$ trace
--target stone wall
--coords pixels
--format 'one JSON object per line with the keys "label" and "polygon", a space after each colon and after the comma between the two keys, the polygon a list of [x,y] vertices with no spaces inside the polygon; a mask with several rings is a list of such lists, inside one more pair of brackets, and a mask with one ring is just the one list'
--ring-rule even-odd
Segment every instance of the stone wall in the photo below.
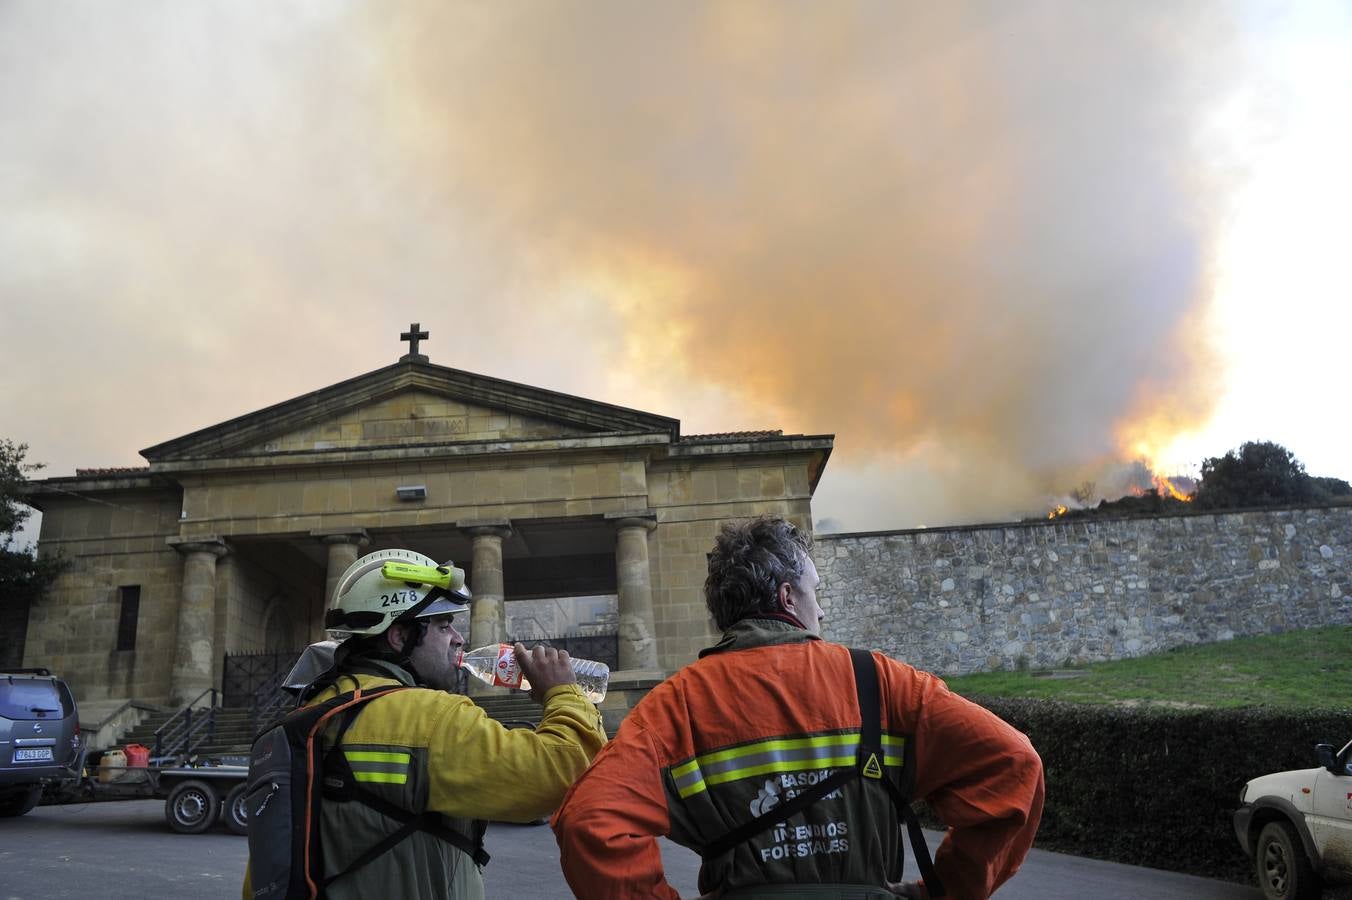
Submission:
{"label": "stone wall", "polygon": [[0,602],[0,667],[22,667],[28,622],[29,604],[27,600],[20,601],[12,598],[5,598],[4,602]]}
{"label": "stone wall", "polygon": [[647,474],[648,504],[656,513],[657,526],[649,541],[655,625],[659,640],[660,666],[669,673],[694,660],[698,651],[717,642],[718,636],[704,602],[703,585],[707,572],[707,559],[722,521],[766,514],[782,515],[802,528],[811,526],[811,490],[807,463],[788,454],[757,459],[679,459],[653,465]]}
{"label": "stone wall", "polygon": [[[275,603],[274,596],[276,589],[270,579],[263,578],[255,566],[242,562],[237,553],[230,553],[218,561],[216,573],[217,601],[215,607],[216,618],[215,633],[219,651],[223,649],[224,653],[257,653],[266,651],[266,635],[263,625],[270,601]],[[284,648],[288,650],[300,645],[302,638],[288,639]],[[218,661],[215,668],[220,669],[222,664]]]}
{"label": "stone wall", "polygon": [[1137,656],[1177,646],[1332,624],[1352,624],[1352,506],[1108,520],[1079,520],[874,533],[818,536],[813,554],[822,580],[818,595],[826,614],[825,637],[849,645],[875,648],[924,669],[948,675],[1027,666],[1037,668]]}
{"label": "stone wall", "polygon": [[[293,468],[277,464],[273,471],[181,476],[184,486],[181,534],[185,537],[291,536],[321,530],[364,528],[372,530],[407,529],[483,519],[518,520],[590,516],[647,508],[644,460],[636,451],[627,458],[618,453],[611,457],[556,461],[538,457],[486,457],[463,461],[406,459]],[[418,503],[398,503],[394,489],[401,484],[425,485],[428,499]]]}
{"label": "stone wall", "polygon": [[[218,562],[217,583],[217,613],[228,609],[228,620],[223,635],[218,630],[218,642],[226,653],[282,652],[303,648],[309,641],[307,625],[313,613],[312,607],[322,592],[314,586],[285,581],[275,574],[265,571],[256,564],[240,564],[232,554]],[[234,582],[227,588],[221,576],[229,571],[234,573]]]}
{"label": "stone wall", "polygon": [[[158,661],[173,658],[182,567],[178,554],[165,543],[177,530],[180,505],[178,492],[150,490],[143,493],[112,493],[96,504],[72,496],[49,501],[45,506],[40,553],[63,555],[69,566],[30,612],[24,655],[24,666],[43,666],[63,675],[79,701],[137,697],[158,701],[168,692],[168,670]],[[136,585],[141,589],[134,651],[116,650],[121,587]]]}

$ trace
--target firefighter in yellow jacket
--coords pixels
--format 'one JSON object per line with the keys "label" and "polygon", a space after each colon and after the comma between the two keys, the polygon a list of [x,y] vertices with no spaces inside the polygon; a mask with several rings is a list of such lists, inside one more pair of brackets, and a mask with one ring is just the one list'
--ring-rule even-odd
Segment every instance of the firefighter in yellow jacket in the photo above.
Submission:
{"label": "firefighter in yellow jacket", "polygon": [[[366,555],[351,565],[338,581],[325,623],[331,635],[339,640],[333,668],[305,695],[311,705],[348,691],[398,685],[426,688],[399,691],[366,702],[337,740],[357,785],[406,814],[440,813],[434,828],[417,831],[328,884],[322,895],[335,900],[382,898],[483,898],[483,880],[475,856],[481,856],[484,820],[527,822],[549,814],[606,740],[598,711],[579,691],[566,653],[549,648],[514,648],[532,687],[531,696],[544,707],[541,723],[533,730],[504,728],[464,696],[452,694],[464,639],[451,618],[467,609],[468,591],[387,579],[382,572],[387,562],[436,567],[434,560],[408,550],[385,550]],[[325,802],[320,809],[320,838],[324,877],[339,875],[400,828],[400,821],[363,802]],[[256,896],[251,872],[247,872],[242,897],[251,900]]]}

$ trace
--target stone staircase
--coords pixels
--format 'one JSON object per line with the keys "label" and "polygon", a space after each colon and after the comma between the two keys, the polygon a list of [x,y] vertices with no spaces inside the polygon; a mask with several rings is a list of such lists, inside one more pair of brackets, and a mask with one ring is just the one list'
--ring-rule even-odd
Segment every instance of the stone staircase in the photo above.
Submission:
{"label": "stone staircase", "polygon": [[[214,711],[214,725],[208,738],[193,751],[198,758],[242,755],[247,756],[255,733],[255,726],[246,708],[217,707]],[[155,747],[155,732],[165,724],[177,711],[171,710],[149,716],[134,728],[122,736],[119,743],[123,745],[137,743],[148,746],[154,759]],[[194,716],[206,714],[206,709],[194,710]]]}
{"label": "stone staircase", "polygon": [[525,694],[516,692],[500,693],[496,692],[479,696],[471,695],[471,699],[491,717],[510,727],[535,727],[542,718],[542,708]]}

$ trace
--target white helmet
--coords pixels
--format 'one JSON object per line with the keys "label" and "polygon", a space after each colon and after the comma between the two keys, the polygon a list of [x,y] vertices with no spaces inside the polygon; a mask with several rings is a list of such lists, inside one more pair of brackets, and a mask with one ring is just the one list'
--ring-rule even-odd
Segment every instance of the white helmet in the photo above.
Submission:
{"label": "white helmet", "polygon": [[[430,558],[411,550],[391,549],[370,553],[358,559],[345,570],[338,582],[325,617],[325,627],[334,639],[341,640],[354,635],[380,635],[396,621],[448,615],[467,610],[471,594],[464,586],[465,572],[448,562],[440,566]],[[383,571],[387,563],[401,564],[410,580],[387,578]],[[416,569],[425,570],[420,580]]]}

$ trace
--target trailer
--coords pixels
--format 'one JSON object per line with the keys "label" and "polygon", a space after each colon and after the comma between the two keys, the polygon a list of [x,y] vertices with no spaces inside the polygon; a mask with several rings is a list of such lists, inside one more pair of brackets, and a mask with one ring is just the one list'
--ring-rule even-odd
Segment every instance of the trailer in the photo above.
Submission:
{"label": "trailer", "polygon": [[165,819],[170,829],[180,834],[201,834],[221,820],[228,830],[239,835],[247,834],[247,814],[244,799],[248,771],[247,760],[229,759],[220,761],[213,760],[193,765],[127,767],[113,780],[100,780],[99,773],[109,771],[102,768],[83,777],[81,792],[86,799],[97,800],[143,799],[160,798],[165,799]]}

